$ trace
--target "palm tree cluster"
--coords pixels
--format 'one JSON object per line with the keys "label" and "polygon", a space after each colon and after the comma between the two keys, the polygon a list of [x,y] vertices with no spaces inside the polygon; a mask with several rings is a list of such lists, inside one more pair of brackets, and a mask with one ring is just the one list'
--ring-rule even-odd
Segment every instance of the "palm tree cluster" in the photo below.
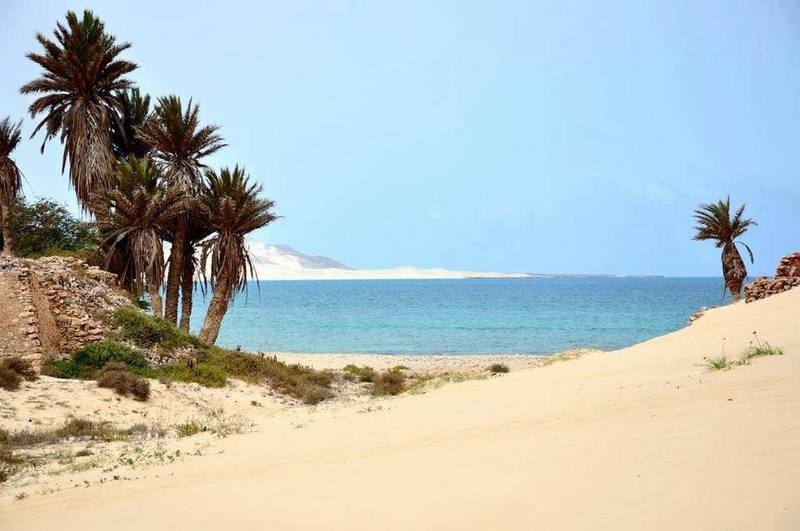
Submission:
{"label": "palm tree cluster", "polygon": [[743,218],[745,208],[744,204],[739,207],[731,218],[730,196],[725,200],[721,200],[716,203],[703,204],[694,213],[696,223],[694,241],[711,240],[715,242],[715,246],[722,249],[721,258],[725,289],[729,290],[735,303],[740,299],[742,285],[747,276],[746,266],[736,246],[738,244],[744,246],[748,253],[751,263],[753,263],[753,253],[748,245],[738,240],[751,226],[758,225],[753,219]]}
{"label": "palm tree cluster", "polygon": [[[199,106],[190,99],[186,105],[174,94],[156,99],[155,105],[127,76],[139,67],[121,56],[132,45],[118,42],[93,13],[87,10],[81,17],[70,11],[64,23],[57,23],[52,40],[39,33],[36,38],[43,50],[27,56],[42,68],[41,76],[20,88],[22,93],[37,96],[28,109],[32,118],[39,120],[31,136],[44,129],[45,136],[42,148],[57,135],[63,146],[62,173],[69,164],[69,176],[80,206],[97,220],[106,267],[117,274],[121,283],[135,295],[149,294],[154,312],[177,324],[180,308],[180,326],[188,331],[197,269],[212,288],[212,299],[202,329],[203,340],[215,342],[229,302],[254,274],[244,236],[274,221],[273,202],[261,196],[262,187],[251,182],[244,168],[212,170],[202,161],[225,146],[217,126],[201,124]],[[0,198],[4,203],[18,194],[20,173],[8,156],[19,141],[19,129],[6,120],[0,123]],[[164,241],[171,244],[169,259],[165,262]]]}

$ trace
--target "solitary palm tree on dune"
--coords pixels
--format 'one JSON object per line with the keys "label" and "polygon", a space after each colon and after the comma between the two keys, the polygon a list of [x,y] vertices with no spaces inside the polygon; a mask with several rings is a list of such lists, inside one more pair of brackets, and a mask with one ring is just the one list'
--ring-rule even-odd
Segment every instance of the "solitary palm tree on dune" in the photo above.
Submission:
{"label": "solitary palm tree on dune", "polygon": [[0,215],[2,219],[2,228],[3,246],[0,254],[9,256],[13,254],[13,238],[11,228],[11,211],[21,190],[22,182],[22,173],[11,155],[21,140],[21,122],[14,124],[8,116],[0,122]]}
{"label": "solitary palm tree on dune", "polygon": [[722,248],[721,260],[725,287],[730,290],[734,303],[740,299],[742,285],[747,275],[745,264],[735,244],[740,244],[745,247],[753,264],[753,253],[747,244],[736,240],[741,236],[752,226],[758,224],[751,219],[742,218],[745,208],[744,204],[736,211],[732,218],[730,214],[730,196],[726,200],[702,205],[695,212],[695,219],[697,223],[694,240],[714,240],[717,248]]}
{"label": "solitary palm tree on dune", "polygon": [[215,231],[214,236],[204,242],[202,248],[201,271],[210,273],[213,293],[199,337],[209,343],[214,343],[217,339],[221,324],[229,304],[235,293],[246,289],[247,281],[254,274],[245,239],[246,234],[263,227],[277,219],[272,210],[275,202],[259,197],[263,187],[249,181],[244,169],[237,166],[233,170],[223,169],[218,174],[212,170],[206,171],[206,184],[200,196],[201,203],[207,214],[210,227]]}
{"label": "solitary palm tree on dune", "polygon": [[124,77],[136,69],[137,65],[118,57],[130,47],[130,43],[117,43],[114,36],[106,32],[103,22],[87,10],[81,19],[71,10],[66,17],[66,25],[58,22],[53,41],[40,34],[35,37],[44,49],[41,54],[31,53],[26,56],[44,69],[42,76],[21,87],[22,94],[33,94],[39,97],[28,107],[31,117],[44,116],[34,129],[32,137],[41,129],[45,129],[45,137],[41,148],[43,152],[46,142],[59,135],[64,147],[62,162],[62,173],[69,161],[70,179],[82,208],[94,212],[91,202],[94,194],[108,188],[108,175],[114,163],[110,137],[114,116],[119,104],[113,95],[118,91],[129,89],[133,83]]}

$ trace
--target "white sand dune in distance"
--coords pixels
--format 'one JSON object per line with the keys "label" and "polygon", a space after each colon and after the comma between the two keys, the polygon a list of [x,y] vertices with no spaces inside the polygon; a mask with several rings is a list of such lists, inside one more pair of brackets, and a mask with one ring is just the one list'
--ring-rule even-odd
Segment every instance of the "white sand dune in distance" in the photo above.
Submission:
{"label": "white sand dune in distance", "polygon": [[[800,288],[749,304],[741,303],[714,309],[685,329],[618,351],[592,354],[540,368],[514,370],[504,376],[447,385],[425,394],[287,409],[260,420],[253,433],[226,438],[205,455],[135,473],[140,479],[77,488],[0,503],[0,527],[5,531],[56,529],[63,531],[169,529],[213,530],[268,529],[382,530],[431,529],[608,529],[687,530],[754,529],[791,530],[800,526]],[[738,356],[755,338],[783,348],[786,354],[754,359],[751,364],[715,372],[707,367],[708,356]]]}
{"label": "white sand dune in distance", "polygon": [[533,276],[526,273],[483,272],[450,270],[438,268],[425,269],[409,266],[381,269],[356,269],[348,267],[333,259],[325,257],[305,255],[286,245],[272,245],[249,239],[248,243],[250,256],[258,278],[262,280],[379,280],[402,279],[458,279],[481,278],[527,278]]}

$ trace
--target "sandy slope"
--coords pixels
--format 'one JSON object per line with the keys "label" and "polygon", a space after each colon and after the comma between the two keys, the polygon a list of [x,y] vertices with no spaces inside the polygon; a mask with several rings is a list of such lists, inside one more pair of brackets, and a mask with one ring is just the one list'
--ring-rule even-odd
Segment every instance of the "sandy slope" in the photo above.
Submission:
{"label": "sandy slope", "polygon": [[[800,529],[800,289],[757,302],[713,310],[687,329],[617,352],[596,354],[538,369],[521,370],[499,378],[450,385],[429,394],[335,408],[301,409],[263,421],[256,433],[223,440],[224,453],[172,465],[173,476],[80,488],[0,506],[3,529],[262,529]],[[703,356],[719,354],[724,336],[727,352],[737,354],[747,346],[755,329],[762,339],[785,348],[786,356],[757,359],[751,365],[712,373],[703,366]]]}

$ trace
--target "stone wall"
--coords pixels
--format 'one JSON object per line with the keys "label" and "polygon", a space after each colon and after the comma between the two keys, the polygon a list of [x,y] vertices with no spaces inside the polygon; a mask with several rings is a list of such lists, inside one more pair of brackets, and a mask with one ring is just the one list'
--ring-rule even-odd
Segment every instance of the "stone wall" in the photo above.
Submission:
{"label": "stone wall", "polygon": [[745,301],[750,302],[789,290],[800,285],[800,251],[786,256],[781,259],[778,266],[774,277],[759,277],[753,282],[745,287]]}
{"label": "stone wall", "polygon": [[117,308],[133,304],[125,292],[118,289],[114,275],[91,266],[78,259],[59,257],[48,257],[35,260],[8,258],[0,259],[0,344],[0,357],[20,356],[29,359],[38,366],[49,356],[63,356],[88,343],[102,339],[111,331],[113,313]]}

